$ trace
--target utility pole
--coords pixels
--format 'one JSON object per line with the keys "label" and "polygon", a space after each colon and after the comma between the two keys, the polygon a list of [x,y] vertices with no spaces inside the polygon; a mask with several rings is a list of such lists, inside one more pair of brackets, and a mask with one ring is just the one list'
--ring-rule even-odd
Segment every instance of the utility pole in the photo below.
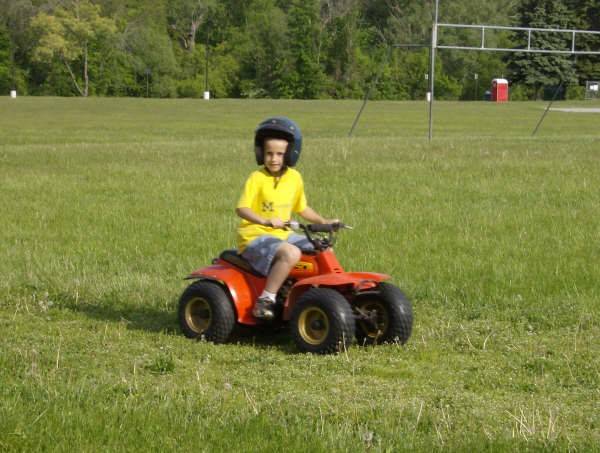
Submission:
{"label": "utility pole", "polygon": [[206,100],[210,99],[209,85],[208,81],[209,71],[209,40],[210,28],[210,24],[207,20],[207,27],[205,47],[205,80],[204,95],[204,99]]}
{"label": "utility pole", "polygon": [[148,99],[149,95],[149,77],[151,74],[151,70],[150,68],[146,68],[145,70],[146,82],[146,96]]}

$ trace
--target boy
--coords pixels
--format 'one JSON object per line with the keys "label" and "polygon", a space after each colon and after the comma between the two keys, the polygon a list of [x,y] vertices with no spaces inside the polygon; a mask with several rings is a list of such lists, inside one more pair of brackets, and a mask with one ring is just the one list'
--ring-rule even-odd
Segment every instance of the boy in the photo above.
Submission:
{"label": "boy", "polygon": [[248,261],[256,271],[267,277],[264,290],[255,303],[253,314],[256,318],[269,320],[274,317],[273,306],[279,289],[301,256],[301,249],[309,249],[313,247],[304,236],[294,234],[285,226],[294,211],[311,223],[335,223],[338,219],[325,219],[307,205],[302,178],[299,172],[293,169],[300,155],[302,144],[302,136],[298,127],[292,120],[282,117],[274,117],[261,122],[255,132],[255,153],[257,164],[265,167],[253,172],[247,180],[235,211],[241,219],[238,229],[238,248],[243,257]]}

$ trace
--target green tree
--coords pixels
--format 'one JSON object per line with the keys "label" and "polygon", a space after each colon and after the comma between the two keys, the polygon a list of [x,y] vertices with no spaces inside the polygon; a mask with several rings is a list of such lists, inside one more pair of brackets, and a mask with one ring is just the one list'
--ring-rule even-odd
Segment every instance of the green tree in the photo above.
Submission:
{"label": "green tree", "polygon": [[233,35],[232,44],[237,59],[240,63],[240,78],[239,87],[240,95],[244,97],[272,97],[277,98],[294,96],[287,82],[289,69],[288,64],[289,59],[288,48],[288,26],[285,13],[271,0],[255,0],[248,11],[248,16],[243,28]]}
{"label": "green tree", "polygon": [[[428,65],[426,51],[397,50],[388,58],[389,46],[400,43],[428,43],[431,36],[432,1],[403,0],[127,0],[0,0],[1,22],[7,25],[1,38],[0,73],[5,81],[8,69],[19,90],[27,80],[29,92],[42,94],[200,96],[206,85],[205,62],[209,62],[209,88],[216,96],[243,96],[280,98],[361,97],[377,78],[371,96],[378,99],[423,98],[425,88],[424,76]],[[437,96],[467,99],[477,98],[474,74],[478,74],[479,92],[488,87],[489,79],[506,73],[506,62],[500,53],[441,51],[438,55]],[[525,0],[518,12],[523,24],[562,25],[562,21],[553,19],[555,4],[567,6],[570,25],[585,29],[600,29],[600,7],[597,0]],[[480,0],[475,8],[466,0],[440,3],[441,22],[514,24],[518,3],[513,0]],[[599,58],[580,56],[576,62],[582,78],[600,78]],[[555,75],[539,84],[556,84],[558,79],[568,78],[568,68],[546,58],[543,75]],[[531,71],[536,55],[521,56],[531,63],[513,64],[517,76],[541,79]],[[486,32],[486,41],[509,47],[515,45],[511,37]],[[471,39],[469,32],[446,29],[443,38],[451,40]],[[597,48],[599,44],[578,35],[582,48]]]}
{"label": "green tree", "polygon": [[[100,41],[110,39],[116,32],[116,25],[112,19],[100,16],[100,7],[91,3],[87,0],[72,0],[54,10],[53,15],[42,12],[38,13],[32,20],[31,26],[37,37],[37,43],[33,52],[34,61],[49,63],[57,59],[64,64],[78,93],[85,98],[89,93],[89,58],[95,44]],[[74,72],[79,65],[82,81]]]}
{"label": "green tree", "polygon": [[210,14],[210,10],[216,6],[215,0],[171,0],[168,2],[167,17],[170,33],[183,47],[191,52],[194,51],[199,29],[207,20]]}
{"label": "green tree", "polygon": [[11,80],[13,87],[17,89],[20,93],[28,93],[27,76],[31,69],[31,62],[30,58],[31,42],[29,28],[29,24],[31,19],[36,13],[39,7],[33,5],[31,0],[0,0],[0,11],[2,11],[0,22],[5,24],[10,44]]}
{"label": "green tree", "polygon": [[380,35],[382,35],[385,41],[391,44],[422,44],[429,43],[431,38],[431,29],[432,15],[431,4],[428,2],[417,2],[409,0],[387,0],[388,12],[389,15],[384,29],[378,29]]}
{"label": "green tree", "polygon": [[213,97],[234,97],[238,95],[239,73],[239,64],[225,44],[219,44],[210,50],[210,64],[209,77],[208,82],[205,78],[205,74],[206,50],[204,46],[197,46],[192,57],[186,60],[186,64],[193,66],[186,69],[193,74],[187,78],[179,81],[177,89],[179,97],[191,97],[195,98],[202,97],[206,86],[210,91]]}
{"label": "green tree", "polygon": [[[565,0],[569,8],[576,12],[577,28],[585,30],[600,30],[600,3],[596,0]],[[596,55],[579,55],[576,61],[577,75],[582,86],[586,80],[600,80],[600,56]],[[596,51],[600,50],[600,35],[581,34],[577,36],[576,45],[578,49],[585,50]]]}
{"label": "green tree", "polygon": [[11,44],[7,28],[4,23],[0,22],[0,93],[4,94],[13,88],[12,72],[13,72],[12,56]]}
{"label": "green tree", "polygon": [[320,64],[321,54],[323,43],[326,39],[327,32],[331,33],[331,27],[333,26],[334,22],[341,18],[344,18],[356,11],[358,4],[358,0],[319,0],[320,15],[319,28],[317,43],[317,64]]}
{"label": "green tree", "polygon": [[126,46],[128,50],[128,59],[136,79],[136,85],[130,88],[130,95],[149,95],[155,97],[176,97],[176,78],[178,69],[177,62],[174,55],[172,42],[164,31],[154,26],[140,25],[130,29],[126,35]]}
{"label": "green tree", "polygon": [[116,93],[134,96],[172,97],[176,95],[176,82],[179,75],[179,65],[174,54],[179,48],[175,37],[170,37],[168,30],[168,0],[129,0],[125,2],[118,0],[93,0],[102,5],[102,10],[113,17],[119,29],[118,40],[114,47],[98,54],[94,70],[101,72],[98,89],[106,90],[107,93]]}
{"label": "green tree", "polygon": [[[508,55],[509,68],[513,81],[522,83],[533,90],[536,98],[540,98],[541,88],[555,86],[561,83],[569,84],[576,81],[573,59],[565,55],[520,52]],[[521,25],[526,27],[567,29],[573,27],[575,20],[571,11],[559,0],[529,0],[520,5],[519,10]],[[564,50],[569,49],[570,35],[563,33],[533,32],[531,40],[531,48]]]}
{"label": "green tree", "polygon": [[336,98],[355,98],[363,96],[370,75],[376,73],[381,65],[377,63],[380,59],[377,51],[373,52],[365,51],[365,37],[368,33],[360,29],[359,24],[360,11],[356,4],[347,4],[348,9],[334,17],[327,29],[328,33],[326,41],[327,46],[324,60],[322,64],[330,81],[329,94]]}
{"label": "green tree", "polygon": [[292,97],[306,99],[316,98],[320,96],[324,83],[324,75],[318,61],[318,46],[317,39],[319,32],[318,26],[319,20],[319,5],[317,0],[294,0],[291,4],[288,16],[290,61],[291,69],[287,82],[291,91]]}

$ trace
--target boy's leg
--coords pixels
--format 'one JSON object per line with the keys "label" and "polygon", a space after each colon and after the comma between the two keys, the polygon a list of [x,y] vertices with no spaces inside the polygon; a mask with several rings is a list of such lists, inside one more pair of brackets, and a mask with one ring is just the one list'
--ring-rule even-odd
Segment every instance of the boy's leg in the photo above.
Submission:
{"label": "boy's leg", "polygon": [[276,293],[286,279],[293,268],[299,261],[301,257],[301,252],[299,248],[287,242],[282,242],[278,248],[274,258],[273,264],[269,272],[265,286],[265,290],[271,293]]}
{"label": "boy's leg", "polygon": [[273,260],[273,264],[269,272],[263,293],[256,303],[253,312],[254,316],[265,319],[272,319],[274,315],[272,307],[275,301],[275,296],[292,269],[301,257],[301,252],[299,248],[287,242],[282,242],[279,246],[276,252]]}

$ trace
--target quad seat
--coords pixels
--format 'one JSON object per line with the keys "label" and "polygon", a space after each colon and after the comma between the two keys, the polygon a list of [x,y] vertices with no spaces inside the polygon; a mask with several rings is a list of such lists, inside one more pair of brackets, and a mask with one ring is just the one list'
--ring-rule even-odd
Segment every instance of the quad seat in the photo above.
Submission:
{"label": "quad seat", "polygon": [[247,272],[257,276],[265,277],[252,268],[248,261],[239,254],[238,253],[237,249],[229,249],[223,251],[218,258],[229,263]]}

